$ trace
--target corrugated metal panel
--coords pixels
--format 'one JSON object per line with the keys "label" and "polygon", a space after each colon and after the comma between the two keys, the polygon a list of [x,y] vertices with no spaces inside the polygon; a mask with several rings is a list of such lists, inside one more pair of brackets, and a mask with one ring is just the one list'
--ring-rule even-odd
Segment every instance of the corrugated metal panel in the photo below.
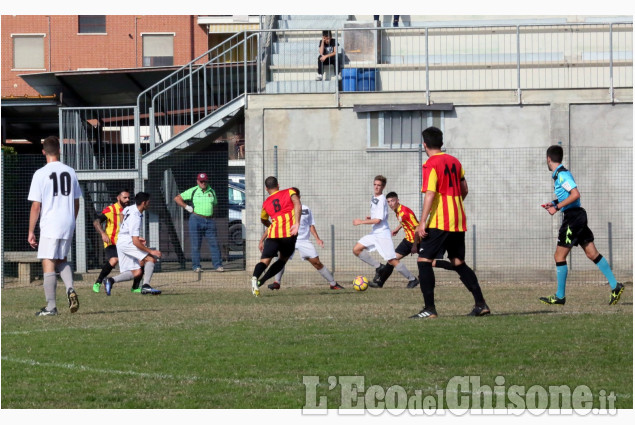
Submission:
{"label": "corrugated metal panel", "polygon": [[259,23],[238,23],[240,24],[233,23],[229,23],[225,24],[221,23],[222,24],[209,24],[209,33],[234,33],[243,31],[248,30],[259,30]]}

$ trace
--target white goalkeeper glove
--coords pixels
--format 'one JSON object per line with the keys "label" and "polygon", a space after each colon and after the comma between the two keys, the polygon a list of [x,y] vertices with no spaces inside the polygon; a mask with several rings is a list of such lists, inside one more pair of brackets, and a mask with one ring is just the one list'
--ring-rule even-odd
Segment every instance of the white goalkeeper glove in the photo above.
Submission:
{"label": "white goalkeeper glove", "polygon": [[189,212],[190,213],[194,212],[193,211],[193,207],[188,205],[185,208],[185,210]]}

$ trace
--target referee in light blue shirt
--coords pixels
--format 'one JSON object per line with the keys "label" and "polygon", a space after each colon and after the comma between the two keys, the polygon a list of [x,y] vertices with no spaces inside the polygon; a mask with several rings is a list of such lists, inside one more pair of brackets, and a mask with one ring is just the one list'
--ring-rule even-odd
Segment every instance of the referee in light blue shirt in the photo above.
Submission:
{"label": "referee in light blue shirt", "polygon": [[571,173],[562,165],[563,155],[563,148],[557,144],[547,148],[547,164],[554,181],[554,188],[557,199],[542,206],[552,215],[561,210],[563,214],[563,222],[559,232],[556,251],[554,256],[557,270],[557,291],[555,295],[540,298],[541,302],[551,305],[565,305],[565,289],[568,270],[566,258],[573,246],[581,246],[588,258],[594,262],[607,279],[611,288],[609,306],[617,303],[624,289],[623,284],[617,282],[607,261],[597,250],[594,244],[594,235],[588,226],[586,212],[581,206],[580,193]]}
{"label": "referee in light blue shirt", "polygon": [[[202,271],[200,260],[200,248],[203,237],[207,240],[211,254],[213,267],[216,272],[224,272],[221,254],[217,238],[217,230],[215,221],[212,219],[214,207],[219,203],[215,191],[208,184],[209,179],[206,173],[197,173],[197,185],[176,196],[174,199],[177,204],[186,210],[191,213],[189,220],[189,228],[191,241],[192,255],[192,267],[193,271],[198,272]],[[193,207],[186,204],[185,201],[192,201]]]}

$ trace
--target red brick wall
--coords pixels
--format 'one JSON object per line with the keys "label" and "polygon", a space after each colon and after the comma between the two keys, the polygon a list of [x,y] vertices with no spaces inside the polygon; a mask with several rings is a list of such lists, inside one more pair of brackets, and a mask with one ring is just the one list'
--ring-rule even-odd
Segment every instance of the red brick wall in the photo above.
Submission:
{"label": "red brick wall", "polygon": [[[83,68],[104,68],[113,69],[142,67],[142,40],[141,33],[161,32],[174,33],[174,65],[183,65],[208,50],[208,36],[205,28],[198,25],[196,16],[185,15],[171,16],[145,15],[110,15],[106,17],[106,34],[94,35],[78,34],[78,15],[51,16],[49,33],[49,18],[45,16],[21,16],[1,15],[2,82],[1,91],[3,96],[12,96],[37,95],[38,93],[24,82],[18,75],[27,73],[71,71]],[[13,41],[10,34],[25,34],[28,33],[44,33],[45,71],[13,70]]]}

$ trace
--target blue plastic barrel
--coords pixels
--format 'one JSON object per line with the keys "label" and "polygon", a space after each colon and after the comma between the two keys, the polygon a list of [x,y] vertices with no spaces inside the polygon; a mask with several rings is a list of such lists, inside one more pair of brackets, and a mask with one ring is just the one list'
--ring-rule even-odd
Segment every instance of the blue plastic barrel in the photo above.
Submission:
{"label": "blue plastic barrel", "polygon": [[350,92],[357,91],[358,68],[345,68],[342,70],[343,88],[343,92]]}
{"label": "blue plastic barrel", "polygon": [[376,69],[359,69],[358,73],[357,84],[357,91],[363,91],[367,92],[371,91],[374,92],[375,90]]}

